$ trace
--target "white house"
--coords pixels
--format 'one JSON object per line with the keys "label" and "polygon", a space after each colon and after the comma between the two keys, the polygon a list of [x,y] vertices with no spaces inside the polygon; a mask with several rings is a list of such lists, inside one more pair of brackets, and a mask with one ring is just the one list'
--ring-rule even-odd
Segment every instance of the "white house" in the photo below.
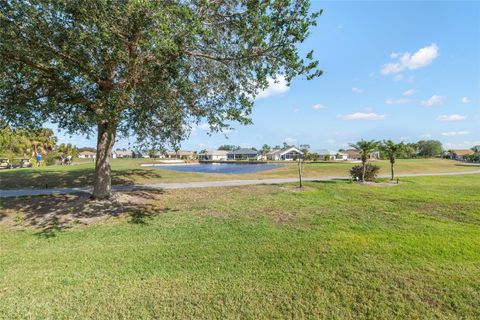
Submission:
{"label": "white house", "polygon": [[96,153],[95,152],[87,151],[83,151],[78,153],[78,158],[94,158],[96,157]]}
{"label": "white house", "polygon": [[204,152],[199,154],[198,157],[200,161],[222,161],[227,160],[227,155],[228,151],[222,150],[208,150]]}
{"label": "white house", "polygon": [[297,148],[295,147],[287,147],[289,148],[279,149],[275,149],[268,153],[267,154],[267,160],[277,161],[284,160],[295,160],[300,158],[303,157],[303,152]]}
{"label": "white house", "polygon": [[173,151],[169,152],[164,152],[162,153],[163,157],[161,158],[174,159],[185,159],[190,160],[194,159],[194,153],[190,151],[182,151],[174,152],[176,151]]}
{"label": "white house", "polygon": [[342,161],[348,160],[348,154],[347,154],[340,152],[335,151],[331,151],[324,149],[313,152],[318,154],[320,159],[323,160],[338,160]]}
{"label": "white house", "polygon": [[227,154],[227,159],[230,160],[260,160],[259,156],[258,151],[251,149],[245,148],[241,148],[241,149],[230,151]]}
{"label": "white house", "polygon": [[133,152],[128,150],[116,150],[112,152],[112,158],[132,158],[133,156]]}

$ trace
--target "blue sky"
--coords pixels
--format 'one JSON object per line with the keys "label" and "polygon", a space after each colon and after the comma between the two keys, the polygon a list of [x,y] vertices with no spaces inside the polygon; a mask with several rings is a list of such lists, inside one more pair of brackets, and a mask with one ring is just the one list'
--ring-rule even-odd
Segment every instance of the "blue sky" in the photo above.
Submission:
{"label": "blue sky", "polygon": [[[206,125],[195,127],[189,139],[181,144],[183,150],[198,150],[217,147],[222,144],[259,147],[264,144],[277,145],[285,141],[291,144],[310,144],[313,149],[323,148],[336,150],[360,139],[392,139],[398,141],[414,142],[423,139],[438,139],[444,143],[444,148],[469,148],[480,143],[480,2],[435,2],[431,1],[379,2],[335,2],[313,1],[312,9],[324,11],[310,37],[300,48],[305,52],[313,48],[324,73],[321,77],[310,81],[295,79],[288,88],[282,81],[275,83],[257,99],[252,116],[254,124],[249,126],[235,126],[235,130],[227,134],[228,138],[223,134],[207,135]],[[60,142],[70,142],[79,146],[95,146],[96,137],[69,136],[59,132]],[[133,140],[119,140],[115,147],[133,147]]]}

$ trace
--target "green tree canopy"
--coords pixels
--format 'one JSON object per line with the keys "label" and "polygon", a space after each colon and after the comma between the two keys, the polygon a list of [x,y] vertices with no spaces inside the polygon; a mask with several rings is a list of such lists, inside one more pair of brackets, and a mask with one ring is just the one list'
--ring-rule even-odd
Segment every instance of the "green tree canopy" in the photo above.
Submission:
{"label": "green tree canopy", "polygon": [[311,52],[301,55],[296,45],[305,40],[311,27],[315,25],[320,12],[309,13],[309,0],[229,1],[190,0],[160,1],[21,0],[0,2],[0,118],[17,127],[38,126],[48,120],[70,133],[97,133],[97,151],[94,187],[94,197],[105,198],[110,196],[110,156],[115,140],[120,135],[135,135],[142,144],[176,144],[188,135],[190,125],[206,119],[212,131],[226,129],[232,121],[248,124],[254,97],[280,74],[289,82],[295,77],[303,74],[308,80],[321,74]]}
{"label": "green tree canopy", "polygon": [[443,151],[442,144],[440,141],[436,140],[421,140],[416,143],[418,152],[418,155],[422,157],[433,157],[441,155]]}

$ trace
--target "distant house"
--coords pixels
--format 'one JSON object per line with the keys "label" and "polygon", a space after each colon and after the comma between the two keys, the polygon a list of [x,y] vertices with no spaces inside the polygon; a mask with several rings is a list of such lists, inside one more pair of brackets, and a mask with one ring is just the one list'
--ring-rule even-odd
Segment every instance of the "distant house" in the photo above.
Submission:
{"label": "distant house", "polygon": [[116,150],[112,152],[112,158],[132,158],[133,156],[133,152],[128,150]]}
{"label": "distant house", "polygon": [[303,157],[303,152],[299,149],[295,147],[287,147],[289,148],[279,149],[275,149],[266,154],[266,156],[267,160],[278,161],[285,160],[289,161],[290,160],[295,160]]}
{"label": "distant house", "polygon": [[[340,153],[347,155],[347,160],[361,160],[361,156],[359,152],[353,149],[349,149],[344,151],[343,151]],[[369,159],[378,159],[380,158],[380,154],[378,151],[374,151],[369,155]]]}
{"label": "distant house", "polygon": [[347,159],[350,160],[360,160],[361,158],[361,156],[359,152],[353,149],[349,149],[342,152],[343,153],[347,155]]}
{"label": "distant house", "polygon": [[229,151],[227,154],[227,159],[230,160],[258,160],[259,158],[258,152],[255,150],[246,148],[242,148],[234,151]]}
{"label": "distant house", "polygon": [[190,151],[179,151],[177,152],[173,151],[171,152],[164,152],[161,154],[165,157],[162,158],[171,159],[185,159],[192,160],[194,157],[194,153]]}
{"label": "distant house", "polygon": [[222,150],[208,150],[204,152],[199,154],[198,156],[200,161],[222,161],[227,160],[227,157],[228,151]]}
{"label": "distant house", "polygon": [[314,151],[314,153],[318,154],[320,160],[338,160],[342,161],[348,160],[348,154],[346,153],[334,151],[327,150],[325,149],[321,149],[323,150]]}
{"label": "distant house", "polygon": [[78,153],[78,158],[94,158],[96,157],[96,153],[95,152],[87,151],[83,151]]}
{"label": "distant house", "polygon": [[462,161],[466,155],[470,155],[474,154],[474,151],[469,149],[459,149],[457,150],[452,150],[452,157],[454,160],[458,160]]}

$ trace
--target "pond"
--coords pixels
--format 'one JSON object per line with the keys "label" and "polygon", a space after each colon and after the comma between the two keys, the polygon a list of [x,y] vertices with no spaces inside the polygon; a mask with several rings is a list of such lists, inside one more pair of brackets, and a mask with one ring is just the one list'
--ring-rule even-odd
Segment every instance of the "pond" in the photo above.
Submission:
{"label": "pond", "polygon": [[185,172],[217,173],[228,174],[238,174],[251,173],[268,170],[274,169],[283,166],[282,164],[265,163],[257,164],[259,163],[253,164],[246,163],[244,164],[234,163],[230,164],[226,163],[209,163],[207,164],[200,164],[178,165],[148,165],[144,166],[157,169]]}

